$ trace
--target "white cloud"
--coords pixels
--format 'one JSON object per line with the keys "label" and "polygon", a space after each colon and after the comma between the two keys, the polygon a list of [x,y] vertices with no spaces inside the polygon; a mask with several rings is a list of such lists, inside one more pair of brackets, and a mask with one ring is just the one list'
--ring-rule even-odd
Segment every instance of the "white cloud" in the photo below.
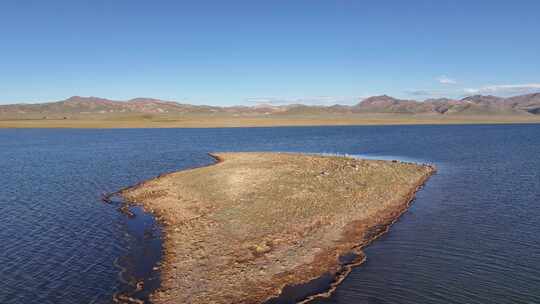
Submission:
{"label": "white cloud", "polygon": [[452,92],[444,90],[440,90],[422,89],[417,89],[413,90],[409,90],[405,91],[405,93],[412,96],[425,97],[433,98],[440,97],[446,97],[453,94]]}
{"label": "white cloud", "polygon": [[534,92],[540,90],[540,83],[531,83],[527,84],[519,84],[493,85],[485,86],[477,88],[467,88],[463,90],[467,94],[500,94],[504,95],[519,94],[524,94]]}
{"label": "white cloud", "polygon": [[353,104],[357,103],[359,99],[363,98],[365,96],[307,96],[305,97],[256,97],[246,98],[245,101],[249,103],[259,104],[281,105],[294,104],[317,105],[323,105],[325,106],[337,104]]}
{"label": "white cloud", "polygon": [[249,103],[260,104],[277,104],[281,103],[281,99],[274,98],[270,97],[250,97],[245,99],[245,101]]}
{"label": "white cloud", "polygon": [[405,93],[410,96],[417,97],[433,98],[444,97],[462,98],[463,97],[473,95],[494,95],[503,97],[517,95],[540,92],[540,83],[530,83],[526,84],[514,84],[492,85],[488,85],[475,88],[465,88],[458,86],[454,86],[437,89],[416,89],[406,90]]}
{"label": "white cloud", "polygon": [[450,85],[457,84],[457,81],[454,79],[448,77],[444,75],[437,77],[437,81],[441,84]]}

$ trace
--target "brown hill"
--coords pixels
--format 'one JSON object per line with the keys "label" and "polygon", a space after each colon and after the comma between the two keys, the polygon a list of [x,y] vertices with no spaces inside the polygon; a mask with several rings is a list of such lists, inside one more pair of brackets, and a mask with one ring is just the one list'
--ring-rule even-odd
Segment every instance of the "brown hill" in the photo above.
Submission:
{"label": "brown hill", "polygon": [[435,114],[442,114],[446,115],[459,114],[471,114],[480,115],[484,114],[515,115],[540,114],[540,93],[536,93],[506,98],[491,96],[476,95],[464,98],[459,100],[443,98],[437,99],[428,99],[424,101],[404,100],[398,99],[384,95],[371,97],[364,100],[355,106],[356,112],[383,113]]}
{"label": "brown hill", "polygon": [[342,105],[324,106],[317,106],[298,104],[277,106],[264,104],[253,106],[240,106],[224,107],[186,104],[149,98],[137,98],[125,101],[118,101],[95,97],[86,97],[74,96],[62,101],[32,104],[22,104],[0,105],[0,117],[9,119],[14,118],[60,116],[72,116],[92,114],[106,114],[110,115],[121,114],[152,115],[210,114],[249,115],[311,115],[365,113],[404,114],[423,114],[444,116],[457,115],[540,115],[540,93],[536,93],[506,98],[491,96],[476,95],[457,100],[448,98],[430,99],[422,101],[399,99],[385,95],[370,97],[353,106]]}
{"label": "brown hill", "polygon": [[117,101],[94,97],[86,97],[74,96],[65,100],[53,102],[34,104],[24,104],[0,105],[0,113],[7,114],[41,114],[45,115],[56,114],[88,114],[121,113],[134,113],[149,114],[168,113],[191,112],[210,112],[217,107],[203,106],[197,106],[169,101],[147,98],[138,98],[125,101]]}
{"label": "brown hill", "polygon": [[385,95],[375,96],[365,99],[355,106],[355,110],[358,112],[383,113],[418,113],[431,112],[433,111],[431,103],[420,102],[413,100],[408,100],[398,99]]}

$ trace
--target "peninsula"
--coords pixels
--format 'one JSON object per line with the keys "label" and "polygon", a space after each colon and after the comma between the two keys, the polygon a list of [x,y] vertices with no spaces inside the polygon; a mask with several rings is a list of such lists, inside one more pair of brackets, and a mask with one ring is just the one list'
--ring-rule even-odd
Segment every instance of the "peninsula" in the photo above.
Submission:
{"label": "peninsula", "polygon": [[[154,214],[163,226],[164,257],[161,268],[161,288],[151,295],[152,303],[279,303],[284,290],[324,277],[331,278],[323,292],[327,294],[347,275],[351,267],[364,262],[362,248],[385,231],[408,207],[416,192],[435,171],[433,166],[391,161],[365,160],[346,157],[283,153],[220,153],[212,155],[218,160],[215,165],[166,174],[124,190],[120,193],[128,203],[142,205],[146,211]],[[294,301],[305,300],[306,296],[296,294]]]}

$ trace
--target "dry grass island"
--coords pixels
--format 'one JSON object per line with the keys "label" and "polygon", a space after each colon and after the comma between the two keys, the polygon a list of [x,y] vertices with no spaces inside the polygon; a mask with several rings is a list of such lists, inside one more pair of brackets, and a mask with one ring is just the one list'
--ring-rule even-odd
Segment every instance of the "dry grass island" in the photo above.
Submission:
{"label": "dry grass island", "polygon": [[161,271],[162,288],[151,295],[152,303],[276,303],[284,288],[331,276],[330,292],[346,276],[352,266],[362,263],[364,259],[361,248],[385,231],[407,208],[416,192],[435,171],[435,167],[394,161],[363,160],[344,157],[281,153],[220,153],[213,155],[218,161],[214,165],[167,174],[122,191],[121,195],[130,203],[142,205],[146,211],[153,213],[164,226],[164,258]]}

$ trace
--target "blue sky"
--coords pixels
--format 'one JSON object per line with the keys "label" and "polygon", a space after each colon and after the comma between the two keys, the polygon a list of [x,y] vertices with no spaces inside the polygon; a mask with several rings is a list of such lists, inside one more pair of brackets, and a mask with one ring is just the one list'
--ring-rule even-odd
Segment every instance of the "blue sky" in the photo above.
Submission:
{"label": "blue sky", "polygon": [[2,0],[0,4],[0,103],[52,101],[75,95],[125,99],[144,96],[201,104],[229,105],[238,104],[305,102],[314,104],[353,103],[365,96],[383,94],[404,98],[422,99],[442,96],[457,97],[473,94],[515,95],[540,90],[540,1],[339,1],[325,0],[219,1],[53,0],[46,1]]}

